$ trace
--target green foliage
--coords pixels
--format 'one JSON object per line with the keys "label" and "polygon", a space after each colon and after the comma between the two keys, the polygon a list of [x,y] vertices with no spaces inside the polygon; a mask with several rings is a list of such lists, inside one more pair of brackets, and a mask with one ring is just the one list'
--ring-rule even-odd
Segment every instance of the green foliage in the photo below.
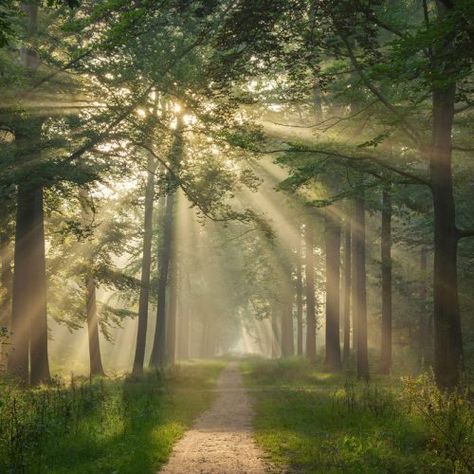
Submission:
{"label": "green foliage", "polygon": [[474,423],[472,402],[464,395],[449,396],[441,394],[425,377],[408,384],[402,391],[398,379],[380,378],[369,384],[357,382],[350,373],[335,375],[319,372],[307,362],[295,359],[290,361],[248,361],[243,364],[247,385],[255,389],[265,387],[265,391],[255,390],[257,413],[255,423],[257,441],[269,454],[272,460],[301,472],[350,472],[358,473],[403,472],[437,473],[452,472],[470,472],[468,463],[472,460],[473,430]]}
{"label": "green foliage", "polygon": [[212,389],[223,364],[217,363],[191,363],[160,373],[148,373],[141,377],[90,380],[73,377],[68,385],[58,379],[53,385],[29,390],[22,390],[4,382],[0,386],[0,471],[5,472],[26,472],[73,473],[94,472],[155,473],[167,459],[173,444],[191,424],[195,417],[209,405],[213,398]]}

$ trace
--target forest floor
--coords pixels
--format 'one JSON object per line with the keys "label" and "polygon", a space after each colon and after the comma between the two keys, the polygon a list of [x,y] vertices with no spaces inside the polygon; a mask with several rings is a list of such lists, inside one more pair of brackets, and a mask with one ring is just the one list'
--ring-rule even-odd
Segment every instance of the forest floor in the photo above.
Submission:
{"label": "forest floor", "polygon": [[0,379],[0,473],[71,474],[119,474],[156,473],[169,458],[174,445],[193,424],[196,418],[212,405],[217,395],[215,388],[220,374],[226,363],[222,361],[189,361],[163,372],[150,371],[139,377],[130,376],[91,379],[78,377],[66,383],[58,379],[54,385],[24,390]]}
{"label": "forest floor", "polygon": [[291,472],[306,473],[444,473],[463,473],[474,472],[474,406],[463,393],[443,394],[438,391],[427,374],[412,378],[396,376],[374,376],[370,383],[359,382],[350,370],[335,374],[322,371],[323,361],[314,366],[301,358],[282,360],[247,359],[240,364],[245,385],[254,398],[255,416],[254,421],[255,439],[274,465],[286,466]]}
{"label": "forest floor", "polygon": [[254,414],[248,394],[242,385],[242,377],[238,366],[235,362],[228,365],[221,374],[216,387],[218,395],[211,407],[198,418],[194,425],[175,446],[172,456],[160,473],[165,474],[200,473],[215,474],[260,474],[270,472],[276,472],[265,459],[264,452],[254,443],[252,422]]}

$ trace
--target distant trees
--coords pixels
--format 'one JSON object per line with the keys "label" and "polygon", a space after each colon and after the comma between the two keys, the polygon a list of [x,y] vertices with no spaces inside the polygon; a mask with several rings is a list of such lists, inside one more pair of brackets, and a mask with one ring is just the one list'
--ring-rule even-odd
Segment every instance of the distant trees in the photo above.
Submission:
{"label": "distant trees", "polygon": [[[333,372],[351,364],[353,352],[359,377],[369,379],[369,349],[377,346],[382,374],[392,371],[392,344],[402,342],[398,298],[416,295],[424,302],[409,311],[424,312],[433,292],[432,312],[411,318],[410,339],[418,338],[423,361],[432,360],[438,386],[451,389],[462,380],[464,356],[458,274],[458,247],[460,240],[473,236],[468,179],[473,170],[463,154],[470,151],[472,112],[472,7],[468,1],[352,4],[348,2],[241,1],[231,7],[218,1],[204,7],[180,0],[141,8],[126,2],[4,2],[0,13],[1,93],[5,99],[0,111],[1,139],[0,195],[5,205],[0,216],[1,298],[0,328],[8,328],[8,372],[26,382],[39,383],[49,381],[47,314],[73,328],[88,326],[91,374],[103,374],[98,335],[107,333],[107,313],[121,318],[139,313],[133,370],[138,375],[144,369],[150,306],[156,306],[156,324],[151,364],[161,368],[173,362],[175,353],[186,355],[198,352],[188,345],[195,323],[208,356],[219,350],[215,334],[226,334],[219,321],[272,320],[274,356],[303,355],[316,362],[319,349],[315,341],[324,334],[325,367]],[[233,244],[199,240],[214,271],[211,288],[190,275],[206,274],[190,255],[176,257],[177,243],[187,237],[178,232],[178,191],[197,218],[227,225],[217,236],[248,227]],[[101,186],[112,188],[127,177],[140,192],[138,201],[127,198],[119,205],[130,210],[130,217],[111,218],[100,204],[112,202],[100,195]],[[429,249],[433,249],[433,285],[420,285],[400,275],[408,266],[391,249],[395,246],[423,248],[418,277],[431,275]],[[131,309],[121,312],[100,301],[100,286],[128,295]],[[286,171],[269,177],[249,156],[270,153]],[[87,209],[89,225],[81,221],[79,189],[101,202]],[[236,271],[224,272],[215,265],[219,249],[225,248]],[[67,281],[69,305],[61,307],[56,288],[63,275]],[[273,186],[289,195],[293,208],[275,201]],[[197,322],[185,300],[196,301],[204,316]],[[260,185],[266,200],[263,204],[245,194]],[[128,255],[134,264],[117,270],[114,260]],[[19,41],[21,62],[5,44]],[[155,227],[156,200],[165,212]],[[107,223],[92,223],[97,212],[102,212]],[[62,258],[72,268],[52,265]],[[225,292],[231,302],[226,306],[219,293]],[[55,15],[43,15],[48,7],[55,7]],[[254,234],[254,249],[245,239]],[[267,223],[261,213],[276,218]],[[319,312],[325,299],[325,319]],[[431,192],[431,202],[420,190]]]}

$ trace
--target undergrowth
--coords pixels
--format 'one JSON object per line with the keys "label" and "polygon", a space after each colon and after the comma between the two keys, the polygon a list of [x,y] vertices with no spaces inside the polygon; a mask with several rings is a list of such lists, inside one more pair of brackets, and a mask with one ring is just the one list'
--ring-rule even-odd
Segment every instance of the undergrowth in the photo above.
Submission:
{"label": "undergrowth", "polygon": [[0,472],[11,473],[142,473],[155,472],[167,459],[174,443],[190,425],[193,419],[210,404],[213,396],[212,390],[222,363],[182,365],[164,372],[150,372],[140,377],[105,379],[72,378],[67,384],[61,380],[57,380],[51,385],[33,389],[22,389],[5,381],[0,386]]}
{"label": "undergrowth", "polygon": [[467,391],[445,394],[437,390],[431,376],[425,374],[416,378],[375,377],[369,384],[357,381],[350,372],[331,374],[319,371],[305,360],[292,359],[279,361],[247,360],[242,366],[248,386],[252,388],[256,398],[256,414],[255,424],[257,441],[275,462],[289,466],[297,472],[372,473],[462,473],[473,472],[474,446],[474,408]]}

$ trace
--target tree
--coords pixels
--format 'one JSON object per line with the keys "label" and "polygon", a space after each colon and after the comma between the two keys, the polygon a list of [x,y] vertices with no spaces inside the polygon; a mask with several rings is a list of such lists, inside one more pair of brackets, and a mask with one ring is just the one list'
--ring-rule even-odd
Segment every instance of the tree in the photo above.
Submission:
{"label": "tree", "polygon": [[336,216],[326,215],[325,220],[325,237],[326,259],[326,348],[325,365],[329,370],[341,370],[340,337],[340,330],[339,326],[340,318],[340,250],[341,228]]}
{"label": "tree", "polygon": [[306,293],[306,355],[310,361],[315,361],[316,357],[316,312],[315,289],[315,272],[314,268],[315,264],[314,257],[314,225],[312,216],[309,214],[305,228],[305,240],[306,244],[305,249],[306,254],[305,265]]}
{"label": "tree", "polygon": [[391,220],[392,216],[391,191],[389,185],[385,185],[383,189],[382,218],[381,252],[382,268],[382,312],[381,345],[381,371],[384,375],[390,373],[392,360],[392,273],[391,250]]}
{"label": "tree", "polygon": [[351,218],[348,214],[344,228],[344,286],[343,321],[343,360],[344,364],[347,364],[350,354],[350,336],[351,324],[350,320],[351,310],[351,276],[352,272],[351,245],[352,229]]}
{"label": "tree", "polygon": [[153,220],[153,208],[155,193],[155,173],[157,169],[157,162],[150,153],[147,160],[147,179],[145,191],[144,216],[144,221],[143,226],[144,232],[143,239],[142,262],[140,292],[138,314],[138,323],[135,354],[133,366],[133,374],[140,374],[143,372],[148,321],[151,264],[152,254]]}
{"label": "tree", "polygon": [[367,313],[366,290],[366,252],[365,229],[365,201],[364,196],[358,195],[354,201],[354,214],[352,238],[353,252],[353,256],[352,260],[354,269],[352,286],[353,290],[353,311],[357,336],[355,349],[356,353],[357,373],[358,377],[368,381],[369,377],[368,355],[367,338]]}

